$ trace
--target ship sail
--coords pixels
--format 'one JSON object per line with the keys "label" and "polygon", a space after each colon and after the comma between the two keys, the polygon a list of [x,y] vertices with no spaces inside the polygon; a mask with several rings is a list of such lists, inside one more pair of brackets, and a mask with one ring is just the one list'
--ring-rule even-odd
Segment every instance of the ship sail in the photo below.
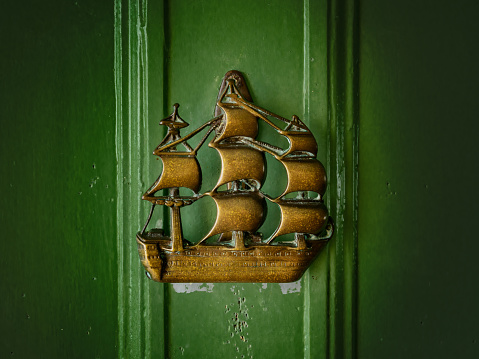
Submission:
{"label": "ship sail", "polygon": [[[217,207],[217,216],[216,221],[213,227],[210,231],[199,243],[217,234],[235,231],[241,231],[253,233],[257,231],[264,221],[265,204],[265,200],[258,191],[242,191],[238,192],[209,193],[215,202]],[[242,219],[240,222],[238,218]]]}
{"label": "ship sail", "polygon": [[163,164],[163,169],[162,173],[155,183],[145,193],[142,198],[154,202],[155,200],[154,194],[162,189],[182,187],[188,188],[197,194],[200,188],[202,176],[200,166],[195,156],[179,155],[175,152],[176,156],[164,155],[159,156]]}
{"label": "ship sail", "polygon": [[238,100],[242,100],[243,97],[237,88],[233,79],[228,80],[228,84],[219,98],[217,102],[217,107],[224,115],[222,124],[217,130],[217,135],[213,142],[218,143],[228,138],[238,136],[243,136],[252,138],[256,138],[258,131],[258,121],[255,113],[247,110]]}
{"label": "ship sail", "polygon": [[316,157],[318,148],[317,143],[314,137],[311,132],[301,131],[279,131],[279,133],[286,137],[290,145],[286,152],[281,156],[283,157],[296,154],[305,156]]}
{"label": "ship sail", "polygon": [[220,177],[213,191],[216,191],[218,187],[227,183],[243,179],[248,180],[252,180],[256,189],[260,189],[264,182],[265,174],[265,164],[264,153],[253,148],[244,146],[229,146],[223,145],[221,147],[215,144],[211,144],[218,152],[221,158],[221,162],[222,164]]}
{"label": "ship sail", "polygon": [[281,211],[281,223],[268,242],[269,243],[277,237],[285,234],[292,233],[319,234],[325,228],[328,222],[328,211],[326,207],[322,202],[313,200],[307,200],[303,202],[300,202],[288,200],[283,200],[276,202],[279,206]]}
{"label": "ship sail", "polygon": [[278,198],[270,200],[279,206],[281,214],[281,219],[280,224],[267,243],[269,243],[277,237],[285,234],[294,233],[310,234],[314,235],[319,233],[324,229],[328,222],[328,210],[321,200],[315,199],[300,198],[292,199],[283,199],[284,196],[290,193],[312,191],[316,192],[321,199],[326,190],[327,181],[324,167],[316,158],[300,158],[294,157],[292,158],[284,158],[280,160],[287,172],[288,181],[286,189]]}
{"label": "ship sail", "polygon": [[[254,234],[264,221],[265,211],[265,200],[259,190],[263,184],[266,172],[264,151],[256,148],[243,142],[244,139],[254,139],[258,133],[258,120],[254,112],[249,111],[236,100],[244,98],[232,80],[230,80],[219,97],[217,103],[217,115],[221,114],[221,122],[215,127],[216,137],[210,142],[209,147],[216,149],[221,159],[221,172],[216,186],[209,192],[204,194],[211,196],[217,205],[217,216],[215,224],[210,231],[198,244],[217,234],[222,234],[220,241],[224,241],[227,238],[232,239],[236,249],[244,249],[244,233]],[[218,192],[218,187],[228,184],[228,190]]]}
{"label": "ship sail", "polygon": [[219,142],[225,139],[236,136],[242,136],[254,138],[258,135],[258,122],[255,115],[232,103],[226,103],[218,102],[218,106],[224,111],[224,125],[218,130],[218,134],[214,142]]}
{"label": "ship sail", "polygon": [[285,158],[280,161],[286,169],[288,180],[286,189],[284,191],[275,201],[280,199],[287,194],[299,191],[313,191],[317,193],[322,197],[326,190],[327,182],[325,169],[321,163],[317,159],[311,158],[307,159],[303,158],[300,159],[296,158],[291,159]]}

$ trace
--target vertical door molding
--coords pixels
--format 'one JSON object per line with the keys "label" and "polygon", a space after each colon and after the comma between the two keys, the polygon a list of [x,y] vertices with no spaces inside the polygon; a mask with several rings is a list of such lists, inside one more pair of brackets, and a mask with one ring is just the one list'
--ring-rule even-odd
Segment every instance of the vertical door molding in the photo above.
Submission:
{"label": "vertical door molding", "polygon": [[336,223],[336,231],[335,238],[330,244],[329,326],[329,358],[354,358],[357,354],[357,272],[358,258],[357,254],[358,226],[358,175],[359,103],[358,82],[359,78],[358,47],[358,3],[354,0],[329,1],[328,24],[328,87],[330,131],[330,185],[333,190],[330,206],[332,215]]}
{"label": "vertical door molding", "polygon": [[[142,227],[147,215],[147,209],[139,200],[146,184],[150,182],[149,173],[150,157],[144,155],[154,148],[149,136],[149,117],[153,115],[158,122],[163,112],[163,91],[164,31],[162,22],[164,9],[163,1],[148,4],[146,0],[115,0],[114,6],[115,16],[115,66],[117,189],[118,208],[117,212],[118,287],[118,350],[120,358],[141,358],[162,357],[167,350],[166,338],[151,338],[152,333],[167,334],[164,330],[165,316],[164,305],[150,306],[150,298],[154,297],[165,300],[164,285],[150,285],[139,262],[135,241],[136,232]],[[152,32],[156,43],[148,44],[148,36]],[[148,25],[149,13],[155,18],[154,24]],[[149,76],[149,68],[153,70],[156,76]],[[149,61],[150,52],[155,57]]]}

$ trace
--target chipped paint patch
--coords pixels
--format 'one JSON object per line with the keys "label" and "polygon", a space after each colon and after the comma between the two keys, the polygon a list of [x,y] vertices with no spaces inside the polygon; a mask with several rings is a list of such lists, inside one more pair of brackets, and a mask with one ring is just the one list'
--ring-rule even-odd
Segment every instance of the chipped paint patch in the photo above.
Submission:
{"label": "chipped paint patch", "polygon": [[173,283],[172,286],[176,293],[184,293],[203,292],[207,292],[211,293],[213,290],[214,284],[212,283]]}
{"label": "chipped paint patch", "polygon": [[260,287],[259,292],[262,292],[263,289],[267,289],[267,283],[262,283],[261,285],[261,289]]}
{"label": "chipped paint patch", "polygon": [[253,359],[252,346],[248,341],[249,332],[247,332],[249,316],[248,311],[248,307],[245,303],[247,298],[241,296],[241,292],[244,288],[239,289],[235,285],[230,288],[235,297],[235,301],[225,306],[225,310],[224,312],[228,317],[228,338],[223,343],[223,344],[232,346],[234,358],[249,359]]}
{"label": "chipped paint patch", "polygon": [[298,280],[298,281],[290,283],[280,283],[279,285],[281,288],[282,294],[288,294],[297,293],[301,292],[301,280]]}
{"label": "chipped paint patch", "polygon": [[262,289],[267,289],[268,285],[267,283],[261,283],[261,287],[259,288],[259,292],[261,292],[264,290]]}

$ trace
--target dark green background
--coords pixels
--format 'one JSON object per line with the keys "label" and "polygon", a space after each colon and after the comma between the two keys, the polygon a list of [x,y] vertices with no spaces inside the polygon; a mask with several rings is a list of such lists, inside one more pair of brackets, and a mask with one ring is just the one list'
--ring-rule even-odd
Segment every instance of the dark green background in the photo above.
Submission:
{"label": "dark green background", "polygon": [[[0,149],[2,172],[0,179],[1,266],[0,357],[28,358],[142,358],[147,357],[230,358],[343,358],[470,358],[479,356],[477,230],[478,163],[477,158],[479,63],[477,5],[475,1],[241,1],[53,1],[2,2],[0,13],[1,52],[0,103],[1,114]],[[221,78],[230,68],[244,71],[256,103],[286,117],[297,114],[310,126],[318,139],[321,160],[327,166],[330,183],[327,199],[338,224],[337,235],[301,281],[301,291],[284,295],[278,285],[215,285],[211,292],[179,293],[171,286],[146,281],[137,256],[133,237],[149,210],[138,198],[158,174],[158,164],[150,154],[162,135],[157,123],[179,101],[181,114],[193,127],[210,117]],[[207,211],[203,219],[185,212],[185,220],[199,225],[215,215]],[[235,331],[234,312],[249,325]]]}

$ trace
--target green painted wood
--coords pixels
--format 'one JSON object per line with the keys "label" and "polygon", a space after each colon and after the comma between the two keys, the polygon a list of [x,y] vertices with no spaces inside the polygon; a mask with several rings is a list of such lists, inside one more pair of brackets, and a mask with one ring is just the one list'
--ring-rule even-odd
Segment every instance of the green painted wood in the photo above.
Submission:
{"label": "green painted wood", "polygon": [[[168,332],[164,330],[168,318],[163,303],[164,285],[150,285],[139,262],[135,239],[136,232],[144,225],[149,209],[140,203],[140,198],[148,182],[149,169],[154,159],[148,155],[156,145],[157,136],[150,135],[149,118],[159,119],[163,115],[164,65],[164,41],[163,2],[155,2],[147,6],[147,1],[115,1],[115,52],[116,118],[117,182],[119,204],[117,208],[117,222],[118,228],[117,243],[119,255],[118,290],[119,313],[118,317],[119,329],[118,337],[120,357],[135,358],[167,357],[166,337]],[[148,41],[149,36],[153,37],[156,41]]]}
{"label": "green painted wood", "polygon": [[335,239],[330,246],[330,283],[329,304],[330,320],[329,355],[333,358],[351,358],[357,356],[356,329],[357,305],[357,288],[358,194],[358,142],[359,138],[358,87],[359,72],[358,57],[358,6],[356,1],[336,1],[330,3],[329,16],[329,66],[328,70],[329,112],[331,124],[331,149],[330,153],[331,165],[330,173],[334,174],[330,181],[330,185],[336,191],[330,206],[332,215],[336,222],[336,232]]}
{"label": "green painted wood", "polygon": [[[144,160],[143,156],[151,152],[165,133],[156,124],[170,113],[173,103],[180,102],[180,115],[195,128],[211,117],[221,79],[227,70],[236,69],[244,72],[256,103],[284,116],[299,115],[311,128],[318,139],[320,158],[329,170],[332,185],[327,195],[334,216],[344,216],[355,207],[345,197],[353,194],[354,157],[344,166],[345,152],[352,153],[355,134],[345,139],[346,127],[355,121],[351,83],[342,77],[328,76],[328,71],[344,70],[339,66],[329,65],[342,57],[341,50],[347,50],[350,63],[355,56],[348,48],[347,36],[353,31],[348,27],[355,17],[354,6],[348,3],[331,8],[326,1],[236,2],[165,2],[163,12],[158,4],[124,1],[116,3],[122,14],[117,26],[117,35],[123,39],[116,52],[121,54],[123,72],[117,72],[117,79],[122,85],[122,109],[118,115],[123,130],[117,133],[123,176],[132,181],[126,186],[118,183],[126,209],[120,216],[121,232],[134,234],[149,207],[135,201],[134,192],[140,195],[159,174],[159,162]],[[155,350],[165,358],[188,357],[245,357],[342,357],[344,350],[336,348],[353,343],[354,334],[350,332],[355,310],[343,311],[353,299],[348,297],[354,281],[354,268],[344,264],[355,256],[354,237],[344,233],[352,228],[353,220],[338,223],[340,236],[332,251],[321,256],[300,282],[292,285],[238,284],[168,285],[144,281],[134,245],[127,242],[122,234],[118,236],[124,263],[120,277],[123,287],[119,289],[121,308],[120,352],[125,356],[150,358]],[[213,223],[215,216],[214,204],[203,201],[182,210],[185,238],[199,240]],[[204,172],[204,189],[215,185],[220,163],[216,154],[206,151],[198,156]],[[280,165],[269,160],[268,177],[275,178],[284,173]],[[274,195],[280,193],[285,183],[266,182],[264,189]],[[337,49],[327,40],[333,24],[341,47]],[[331,23],[328,18],[336,16],[346,8],[352,9],[347,18]],[[160,214],[152,221],[168,228],[167,217]],[[271,142],[274,138],[266,127],[260,127],[261,136]],[[277,225],[271,222],[261,229],[268,237]],[[338,184],[348,186],[348,192],[337,193]],[[269,215],[279,216],[277,209],[271,205]],[[156,57],[150,54],[152,46],[157,46]],[[331,152],[335,157],[335,164],[328,163]],[[165,48],[165,61],[158,60]],[[148,21],[142,24],[142,15]]]}
{"label": "green painted wood", "polygon": [[[415,3],[361,2],[360,48],[358,53],[358,7],[354,1],[208,2],[156,2],[119,0],[103,3],[88,1],[64,2],[52,1],[40,4],[31,1],[3,4],[0,12],[2,63],[1,93],[2,127],[0,142],[3,171],[0,184],[4,191],[0,199],[2,236],[1,287],[2,295],[0,352],[2,357],[94,357],[165,358],[188,357],[303,357],[308,358],[375,357],[475,357],[478,353],[476,265],[475,206],[477,166],[474,160],[477,111],[476,107],[478,51],[475,42],[477,5],[472,2],[421,4]],[[137,199],[157,173],[158,163],[148,154],[162,136],[155,124],[170,111],[173,102],[180,102],[183,116],[194,126],[210,116],[221,76],[232,67],[245,72],[256,102],[282,115],[300,114],[319,138],[320,158],[327,166],[330,179],[327,200],[339,227],[335,239],[300,282],[301,290],[283,295],[280,285],[205,285],[200,288],[163,285],[145,280],[137,255],[133,236],[143,223],[148,208]],[[360,176],[357,182],[359,129]],[[357,71],[357,55],[361,60],[361,78]],[[161,213],[154,221],[167,220]],[[273,166],[270,175],[282,170]],[[195,223],[194,213],[185,214]],[[215,172],[218,162],[207,169]],[[203,220],[212,221],[211,212]]]}
{"label": "green painted wood", "polygon": [[479,356],[479,330],[477,325],[479,294],[477,283],[479,243],[477,239],[477,207],[479,171],[477,159],[478,108],[477,104],[479,76],[478,70],[479,54],[477,43],[478,24],[477,20],[478,4],[472,1],[399,2],[365,1],[361,3],[360,64],[361,71],[360,90],[359,267],[358,353],[361,358],[474,358]]}
{"label": "green painted wood", "polygon": [[[235,5],[234,16],[229,15],[232,3],[224,2],[189,2],[169,2],[167,16],[169,20],[167,73],[168,79],[167,105],[179,102],[182,117],[194,128],[211,118],[221,78],[229,69],[236,69],[245,73],[253,95],[257,103],[274,111],[289,116],[302,110],[303,78],[303,7],[296,2],[283,2],[281,7],[254,2],[245,2]],[[283,295],[279,285],[245,284],[215,284],[202,288],[207,291],[180,292],[189,290],[181,286],[168,285],[169,340],[168,345],[170,357],[211,357],[215,358],[232,357],[256,357],[279,356],[300,357],[303,353],[303,296],[301,292]],[[195,207],[185,208],[183,214],[185,238],[206,234],[215,217],[215,209],[213,203],[204,201]],[[204,174],[203,187],[208,188],[214,186],[219,168],[219,159],[216,154],[206,151],[198,155]],[[274,177],[281,169],[270,166],[268,175]],[[280,188],[266,184],[265,190],[278,192]],[[274,229],[273,223],[267,230],[271,234]],[[276,335],[264,335],[272,330]]]}
{"label": "green painted wood", "polygon": [[[41,6],[29,1],[3,7],[2,20],[2,63],[8,70],[1,79],[4,127],[0,144],[4,174],[1,185],[9,191],[0,198],[4,235],[1,280],[2,293],[6,293],[2,309],[1,356],[32,357],[164,358],[285,357],[324,358],[353,356],[355,346],[354,319],[355,247],[354,220],[356,132],[348,130],[356,124],[354,85],[341,71],[356,75],[354,46],[349,42],[357,14],[352,2],[330,3],[326,1],[173,2],[137,0],[116,0],[104,4],[82,1],[68,3],[51,1]],[[205,284],[201,287],[158,284],[147,280],[138,258],[134,237],[146,219],[149,206],[138,199],[159,173],[159,164],[150,153],[165,133],[156,124],[170,112],[173,102],[181,102],[181,114],[194,127],[211,117],[221,77],[231,68],[244,72],[256,103],[286,117],[297,114],[309,125],[318,140],[320,160],[326,165],[331,181],[326,200],[338,222],[338,234],[327,251],[320,256],[300,282],[292,285],[264,284]],[[192,225],[205,232],[215,217],[211,203],[205,203],[200,214],[185,210],[186,236],[197,236]],[[220,160],[212,153],[199,158],[206,173],[211,174],[204,187],[214,185]],[[284,173],[282,167],[269,160],[269,179]],[[278,195],[283,185],[268,181],[264,189]],[[159,213],[153,222],[167,226],[167,213]],[[268,236],[277,225],[272,222],[262,229]],[[262,137],[271,141],[274,136],[262,127]],[[27,187],[30,201],[21,200]],[[270,214],[278,216],[278,210],[271,206]]]}
{"label": "green painted wood", "polygon": [[0,160],[2,164],[0,207],[1,235],[0,289],[2,300],[0,308],[0,358],[111,358],[117,356],[117,253],[114,240],[116,233],[115,106],[113,68],[114,47],[113,38],[114,20],[112,4],[103,1],[39,1],[2,2],[0,13],[1,57],[0,103],[2,124],[0,132]]}

